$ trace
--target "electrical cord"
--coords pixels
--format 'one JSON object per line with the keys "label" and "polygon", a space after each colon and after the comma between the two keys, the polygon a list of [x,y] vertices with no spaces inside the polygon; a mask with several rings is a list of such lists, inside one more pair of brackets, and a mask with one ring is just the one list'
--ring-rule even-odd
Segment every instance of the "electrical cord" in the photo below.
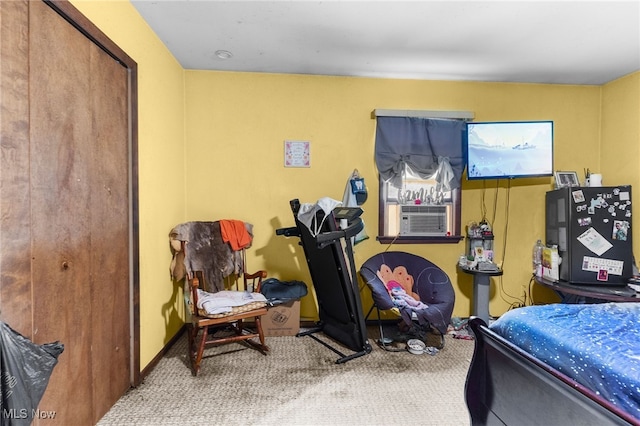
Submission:
{"label": "electrical cord", "polygon": [[481,211],[481,217],[482,217],[481,221],[486,221],[486,212],[487,212],[485,200],[486,192],[486,181],[483,181],[483,187],[481,197],[481,207],[480,205]]}
{"label": "electrical cord", "polygon": [[[511,186],[510,185],[511,181],[507,179],[507,189],[505,207],[505,223],[503,235],[503,248],[502,267],[503,269],[507,255],[507,239],[509,221],[510,193]],[[509,294],[505,289],[502,275],[500,277],[499,282],[500,294],[501,298],[504,302],[509,304],[509,309],[513,309],[515,307],[524,306],[526,302],[526,295],[524,301],[520,297]],[[505,296],[511,299],[511,301],[507,300]],[[497,188],[496,189],[496,199],[497,197]],[[495,207],[494,209],[494,215],[495,213]]]}
{"label": "electrical cord", "polygon": [[387,246],[384,251],[385,252],[387,252],[399,237],[400,235],[400,233],[399,232]]}
{"label": "electrical cord", "polygon": [[492,227],[494,222],[495,224],[495,220],[497,208],[497,204],[499,189],[499,180],[496,180],[496,185],[494,197],[493,214],[493,215],[491,223]]}
{"label": "electrical cord", "polygon": [[532,273],[532,275],[529,282],[528,293],[529,295],[530,305],[535,305],[532,294],[532,289],[533,285],[535,282],[535,277]]}
{"label": "electrical cord", "polygon": [[492,219],[489,221],[487,218],[486,195],[486,183],[483,183],[483,189],[481,197],[481,209],[482,221],[488,222],[492,229],[495,222],[499,189],[499,180],[496,180],[496,186],[494,194],[493,203],[493,210]]}

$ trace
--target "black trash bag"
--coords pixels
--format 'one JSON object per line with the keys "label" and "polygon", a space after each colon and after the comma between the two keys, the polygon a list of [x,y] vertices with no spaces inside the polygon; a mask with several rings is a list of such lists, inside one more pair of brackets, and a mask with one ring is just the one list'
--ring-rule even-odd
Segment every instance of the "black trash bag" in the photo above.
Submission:
{"label": "black trash bag", "polygon": [[300,281],[283,281],[273,278],[268,278],[261,283],[261,292],[272,305],[275,304],[285,303],[292,300],[297,300],[305,296],[308,292],[306,284]]}
{"label": "black trash bag", "polygon": [[1,426],[30,425],[37,412],[37,408],[48,384],[53,369],[57,363],[59,355],[64,351],[64,345],[58,342],[37,345],[11,328],[5,323],[0,321],[0,392],[1,396],[0,405],[0,422]]}

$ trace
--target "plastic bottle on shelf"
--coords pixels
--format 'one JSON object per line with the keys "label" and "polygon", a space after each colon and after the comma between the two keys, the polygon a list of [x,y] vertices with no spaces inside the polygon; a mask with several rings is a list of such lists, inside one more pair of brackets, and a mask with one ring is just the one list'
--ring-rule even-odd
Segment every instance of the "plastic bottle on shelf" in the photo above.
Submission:
{"label": "plastic bottle on shelf", "polygon": [[533,248],[532,257],[532,269],[533,274],[538,276],[542,275],[542,258],[543,244],[539,238]]}

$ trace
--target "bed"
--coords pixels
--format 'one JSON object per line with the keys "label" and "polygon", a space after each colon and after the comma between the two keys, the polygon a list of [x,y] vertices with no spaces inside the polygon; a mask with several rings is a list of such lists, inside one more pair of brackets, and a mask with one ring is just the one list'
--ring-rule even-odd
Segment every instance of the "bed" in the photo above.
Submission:
{"label": "bed", "polygon": [[640,303],[602,303],[598,304],[554,304],[519,308],[508,312],[488,327],[480,318],[472,317],[469,323],[475,337],[475,348],[465,387],[465,399],[473,425],[497,424],[518,425],[534,424],[545,425],[588,425],[627,424],[640,425]]}

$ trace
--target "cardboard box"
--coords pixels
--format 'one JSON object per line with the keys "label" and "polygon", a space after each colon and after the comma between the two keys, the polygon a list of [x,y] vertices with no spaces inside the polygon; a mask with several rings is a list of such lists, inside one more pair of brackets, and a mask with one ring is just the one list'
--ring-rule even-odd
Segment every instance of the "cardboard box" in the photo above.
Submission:
{"label": "cardboard box", "polygon": [[265,336],[294,336],[300,331],[300,301],[296,300],[269,308],[268,313],[261,318],[263,331]]}

